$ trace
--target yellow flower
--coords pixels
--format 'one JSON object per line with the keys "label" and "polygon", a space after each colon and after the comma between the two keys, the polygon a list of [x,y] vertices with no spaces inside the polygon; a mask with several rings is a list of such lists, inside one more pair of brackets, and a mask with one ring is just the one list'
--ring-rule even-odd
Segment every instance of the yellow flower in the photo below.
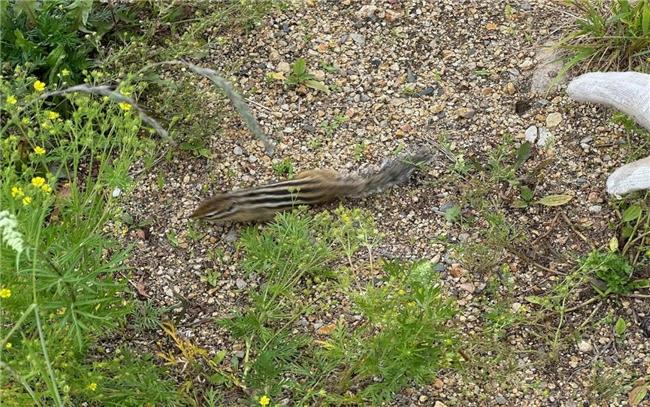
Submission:
{"label": "yellow flower", "polygon": [[5,299],[11,297],[12,293],[10,289],[8,288],[3,288],[1,289],[0,290],[0,298],[1,298]]}
{"label": "yellow flower", "polygon": [[60,115],[56,112],[51,111],[47,111],[46,114],[48,119],[53,120],[57,119],[59,116]]}
{"label": "yellow flower", "polygon": [[264,396],[260,397],[259,402],[260,406],[264,407],[268,406],[270,402],[270,398],[266,395],[262,395]]}
{"label": "yellow flower", "polygon": [[11,190],[11,194],[13,198],[20,198],[24,196],[24,193],[21,187],[15,186],[13,186]]}
{"label": "yellow flower", "polygon": [[31,184],[36,187],[40,187],[44,185],[45,183],[45,179],[41,177],[35,177],[31,179]]}
{"label": "yellow flower", "polygon": [[46,153],[46,151],[43,147],[37,146],[35,147],[34,148],[34,152],[38,155],[42,155]]}
{"label": "yellow flower", "polygon": [[43,122],[42,124],[41,122],[41,127],[46,130],[51,128],[52,127],[50,123],[48,122]]}
{"label": "yellow flower", "polygon": [[70,71],[68,69],[64,69],[61,71],[61,75],[65,77],[69,76],[70,75]]}
{"label": "yellow flower", "polygon": [[6,350],[7,349],[11,349],[13,345],[12,344],[11,342],[7,342],[5,345]]}
{"label": "yellow flower", "polygon": [[42,82],[38,80],[33,84],[34,89],[39,92],[42,92],[45,88],[46,87],[45,83]]}
{"label": "yellow flower", "polygon": [[96,391],[97,387],[97,383],[93,382],[87,385],[87,389],[91,391]]}
{"label": "yellow flower", "polygon": [[45,193],[49,193],[48,194],[52,192],[52,188],[47,184],[43,184],[45,185],[41,186],[41,190]]}
{"label": "yellow flower", "polygon": [[119,106],[122,110],[126,111],[128,111],[132,108],[131,104],[125,102],[121,102],[120,104],[119,102]]}
{"label": "yellow flower", "polygon": [[21,124],[27,125],[31,122],[30,121],[29,117],[23,117],[21,121],[23,123]]}
{"label": "yellow flower", "polygon": [[10,95],[6,97],[6,103],[10,105],[15,105],[17,102],[16,96]]}
{"label": "yellow flower", "polygon": [[22,202],[24,206],[28,206],[32,201],[32,198],[27,196],[22,199]]}

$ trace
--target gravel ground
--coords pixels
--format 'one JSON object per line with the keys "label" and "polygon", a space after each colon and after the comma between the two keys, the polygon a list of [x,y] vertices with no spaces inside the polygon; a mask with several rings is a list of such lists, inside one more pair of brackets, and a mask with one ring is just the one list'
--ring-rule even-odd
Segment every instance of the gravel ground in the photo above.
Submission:
{"label": "gravel ground", "polygon": [[[467,162],[484,163],[508,133],[519,146],[529,126],[545,127],[553,135],[544,147],[536,147],[523,169],[524,174],[540,167],[536,195],[570,193],[575,196],[567,206],[552,208],[537,206],[514,210],[509,204],[518,193],[504,183],[490,193],[490,199],[503,204],[508,218],[526,238],[517,255],[504,254],[504,262],[512,273],[507,295],[513,310],[527,315],[526,295],[542,295],[576,264],[571,260],[609,242],[616,217],[604,192],[606,176],[624,160],[617,145],[626,138],[623,129],[611,123],[606,109],[572,103],[563,90],[544,96],[531,93],[531,79],[541,66],[540,45],[559,36],[558,28],[565,17],[562,6],[530,1],[478,1],[375,1],[371,7],[356,1],[307,1],[307,5],[271,13],[258,28],[211,49],[208,57],[196,63],[231,74],[231,78],[251,102],[251,106],[266,132],[278,142],[275,155],[269,158],[217,93],[205,111],[207,117],[226,110],[222,133],[209,136],[209,146],[216,155],[210,161],[183,154],[159,165],[124,202],[126,211],[141,225],[126,235],[136,245],[130,261],[136,287],[158,305],[175,305],[178,333],[213,352],[224,348],[236,354],[243,349],[212,322],[246,303],[246,293],[260,282],[242,277],[236,245],[242,226],[191,225],[186,216],[211,192],[249,186],[275,179],[271,164],[289,158],[297,171],[326,167],[344,172],[377,165],[400,148],[417,145],[444,135]],[[638,323],[648,315],[650,306],[637,297],[585,306],[568,317],[567,326],[580,325],[590,314],[593,324],[551,358],[546,335],[554,334],[554,322],[542,321],[539,327],[514,328],[491,349],[476,345],[485,312],[496,301],[485,292],[495,270],[465,269],[453,249],[456,244],[481,243],[483,224],[471,228],[444,220],[443,211],[454,203],[462,206],[463,217],[477,216],[479,210],[463,198],[482,181],[454,176],[451,162],[441,153],[438,160],[409,184],[359,201],[344,201],[345,206],[360,206],[372,214],[385,238],[377,250],[380,256],[440,260],[445,288],[458,300],[460,320],[469,345],[467,351],[474,363],[495,357],[494,362],[466,372],[444,372],[432,385],[406,389],[394,399],[393,406],[428,405],[442,406],[516,405],[541,406],[626,405],[627,384],[650,372],[650,351]],[[310,70],[336,91],[328,95],[309,89],[288,89],[279,81],[265,79],[269,73],[286,71],[296,58],[305,57]],[[611,325],[602,321],[608,315],[621,316],[631,323],[625,338],[615,340]],[[162,331],[129,338],[145,348],[165,343]],[[331,309],[305,326],[314,330],[334,319],[341,310]],[[343,114],[349,119],[330,136],[320,124]],[[208,284],[203,277],[213,269],[221,274],[215,287]],[[597,400],[605,389],[617,391],[607,402]],[[160,175],[167,181],[161,189],[156,183]]]}

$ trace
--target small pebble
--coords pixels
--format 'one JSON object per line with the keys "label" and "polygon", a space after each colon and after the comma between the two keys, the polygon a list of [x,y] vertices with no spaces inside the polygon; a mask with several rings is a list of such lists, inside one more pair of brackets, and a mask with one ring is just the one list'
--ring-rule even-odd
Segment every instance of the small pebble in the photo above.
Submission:
{"label": "small pebble", "polygon": [[284,62],[280,62],[277,66],[277,70],[280,72],[284,72],[287,73],[291,71],[291,68],[289,63],[282,61]]}
{"label": "small pebble", "polygon": [[600,213],[602,210],[602,206],[600,205],[591,205],[593,206],[589,206],[588,211],[592,213]]}
{"label": "small pebble", "polygon": [[536,126],[535,127],[534,125],[527,128],[524,136],[525,140],[531,143],[535,143],[537,139],[538,134],[538,130]]}
{"label": "small pebble", "polygon": [[456,110],[456,112],[457,116],[465,119],[469,119],[473,117],[475,117],[474,116],[476,112],[474,109],[470,108],[463,107]]}
{"label": "small pebble", "polygon": [[362,35],[357,33],[353,33],[349,35],[355,43],[362,46],[365,44],[365,37]]}
{"label": "small pebble", "polygon": [[580,352],[586,353],[592,351],[593,347],[591,343],[589,341],[581,340],[577,345],[578,348]]}
{"label": "small pebble", "polygon": [[539,147],[543,147],[547,146],[547,145],[552,138],[552,134],[546,127],[542,127],[538,129],[538,137],[537,144]]}
{"label": "small pebble", "polygon": [[235,284],[238,289],[242,289],[246,288],[247,284],[243,279],[239,278],[237,280],[236,278]]}
{"label": "small pebble", "polygon": [[550,128],[553,128],[559,125],[562,121],[562,116],[559,112],[556,112],[549,114],[546,119],[546,126]]}

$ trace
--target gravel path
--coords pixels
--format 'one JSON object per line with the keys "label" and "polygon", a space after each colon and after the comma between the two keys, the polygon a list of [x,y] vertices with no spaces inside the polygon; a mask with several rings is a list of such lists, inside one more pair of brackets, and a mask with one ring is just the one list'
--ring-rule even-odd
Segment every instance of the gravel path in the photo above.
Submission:
{"label": "gravel path", "polygon": [[[276,178],[271,164],[289,158],[297,171],[325,167],[345,172],[380,163],[400,149],[444,137],[467,162],[485,166],[491,153],[511,135],[510,152],[520,145],[529,126],[548,128],[552,136],[544,147],[536,147],[521,173],[538,170],[536,196],[569,193],[575,196],[567,206],[548,208],[537,205],[522,209],[510,207],[518,193],[505,182],[485,195],[488,202],[499,203],[524,239],[492,269],[468,269],[455,247],[480,243],[487,223],[480,221],[471,228],[462,222],[448,222],[443,214],[450,206],[459,205],[465,218],[479,217],[479,209],[468,196],[482,184],[482,179],[458,176],[445,154],[410,184],[360,201],[345,201],[346,206],[360,206],[372,214],[385,237],[377,251],[382,257],[427,258],[442,262],[445,288],[458,299],[460,323],[467,338],[469,359],[482,366],[461,372],[445,372],[430,386],[404,389],[392,405],[452,406],[507,405],[549,406],[624,405],[629,385],[637,378],[650,373],[650,351],[638,323],[649,313],[648,303],[636,298],[606,301],[597,306],[587,306],[568,317],[567,325],[580,324],[591,314],[592,325],[552,357],[547,338],[539,337],[540,332],[554,333],[553,321],[539,321],[539,326],[511,329],[503,338],[480,345],[487,313],[501,295],[524,320],[533,306],[524,297],[543,294],[575,265],[571,260],[609,242],[616,217],[603,191],[607,174],[623,162],[622,149],[615,147],[626,138],[623,128],[611,123],[606,109],[572,103],[562,88],[556,93],[540,96],[530,93],[533,74],[540,65],[535,56],[543,43],[558,38],[557,26],[564,18],[561,7],[530,1],[440,1],[377,1],[370,6],[351,0],[314,2],[270,14],[259,28],[214,48],[198,64],[231,74],[231,78],[248,99],[263,128],[278,144],[274,157],[268,157],[235,115],[228,112],[220,134],[207,135],[215,159],[207,160],[180,154],[164,163],[132,192],[125,209],[139,224],[127,236],[136,246],[130,260],[135,282],[157,305],[176,305],[178,333],[213,352],[224,349],[237,354],[242,348],[211,322],[245,303],[247,290],[254,290],[259,282],[241,277],[236,243],[242,227],[191,225],[186,218],[201,199],[216,191],[253,185]],[[284,71],[299,57],[307,59],[309,70],[335,90],[330,95],[310,89],[289,89],[266,75]],[[616,340],[606,317],[614,320],[621,315],[631,324],[625,338]],[[162,331],[131,338],[144,347],[161,340]],[[507,281],[490,293],[496,269],[509,269]],[[218,94],[204,114],[231,110]],[[315,331],[338,312],[335,308],[306,325]],[[348,119],[330,135],[321,125],[343,115]],[[215,270],[220,276],[213,287],[204,277]],[[606,403],[599,400],[605,390],[617,391]]]}

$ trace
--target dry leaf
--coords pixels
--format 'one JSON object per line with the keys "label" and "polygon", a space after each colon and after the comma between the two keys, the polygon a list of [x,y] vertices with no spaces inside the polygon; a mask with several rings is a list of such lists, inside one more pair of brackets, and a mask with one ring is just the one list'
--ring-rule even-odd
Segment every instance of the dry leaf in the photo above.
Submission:
{"label": "dry leaf", "polygon": [[269,74],[269,77],[274,80],[282,80],[282,81],[286,80],[286,78],[283,72],[273,72]]}
{"label": "dry leaf", "polygon": [[132,280],[128,280],[134,288],[135,288],[139,295],[140,295],[145,298],[149,298],[150,297],[146,290],[145,284],[143,279],[140,279],[140,280],[134,283]]}
{"label": "dry leaf", "polygon": [[336,324],[334,323],[320,327],[317,331],[317,333],[323,335],[330,335],[336,328]]}
{"label": "dry leaf", "polygon": [[329,44],[327,43],[321,43],[316,46],[317,50],[321,53],[325,53],[329,48]]}
{"label": "dry leaf", "polygon": [[451,275],[455,278],[459,278],[463,276],[465,272],[461,266],[461,265],[457,263],[453,263],[450,268],[449,270]]}
{"label": "dry leaf", "polygon": [[494,23],[487,23],[486,25],[486,29],[489,30],[496,30],[498,29],[498,25]]}
{"label": "dry leaf", "polygon": [[644,384],[636,387],[631,390],[628,395],[628,403],[634,407],[639,405],[645,398],[648,392],[648,385]]}

